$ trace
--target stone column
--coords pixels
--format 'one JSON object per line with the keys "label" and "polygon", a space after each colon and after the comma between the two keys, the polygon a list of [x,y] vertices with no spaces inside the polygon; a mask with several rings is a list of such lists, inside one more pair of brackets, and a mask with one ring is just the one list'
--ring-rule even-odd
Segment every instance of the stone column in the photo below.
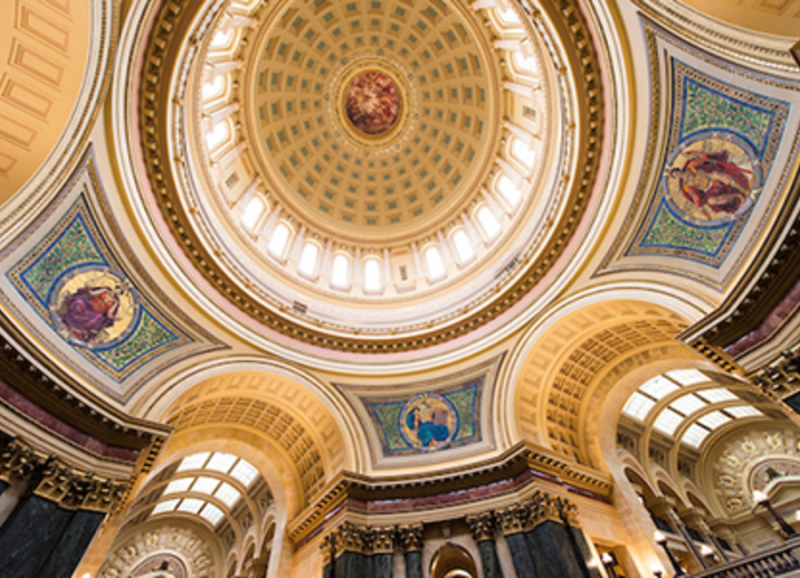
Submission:
{"label": "stone column", "polygon": [[589,561],[594,558],[594,553],[587,538],[580,524],[577,507],[575,504],[566,500],[561,500],[562,504],[562,515],[565,526],[572,539],[575,549],[575,553],[577,557],[585,576],[592,578],[603,578],[598,564],[593,567],[589,565]]}
{"label": "stone column", "polygon": [[334,574],[335,578],[367,578],[365,571],[363,529],[349,522],[345,522],[334,531],[335,549]]}
{"label": "stone column", "polygon": [[656,515],[667,520],[675,535],[681,536],[687,548],[691,554],[690,561],[694,564],[688,569],[691,573],[704,569],[708,566],[689,535],[687,530],[681,519],[677,513],[674,500],[665,496],[654,501],[653,505],[653,509]]}
{"label": "stone column", "polygon": [[683,519],[702,536],[705,541],[713,548],[720,561],[725,562],[729,561],[729,558],[719,542],[712,532],[705,520],[703,512],[698,508],[691,508],[683,513]]}
{"label": "stone column", "polygon": [[467,516],[466,522],[478,547],[480,555],[483,572],[485,578],[504,578],[497,554],[494,535],[496,524],[492,513],[485,513],[478,516]]}
{"label": "stone column", "polygon": [[39,576],[51,578],[71,578],[72,574],[105,518],[105,513],[96,511],[78,510],[73,513],[69,522],[39,573]]}
{"label": "stone column", "polygon": [[406,567],[406,578],[423,578],[421,549],[422,551],[422,537],[423,527],[421,523],[409,526],[404,526],[399,529],[399,538],[403,547]]}
{"label": "stone column", "polygon": [[539,572],[539,578],[560,578],[566,576],[578,578],[588,576],[588,570],[582,560],[576,555],[575,544],[563,521],[561,501],[547,494],[536,491],[529,504],[530,516],[528,523],[529,531],[527,535],[533,556],[536,561]]}
{"label": "stone column", "polygon": [[545,578],[537,571],[525,531],[525,523],[529,514],[528,509],[519,505],[515,505],[497,512],[496,519],[508,544],[513,564],[517,578]]}
{"label": "stone column", "polygon": [[373,574],[369,577],[380,578],[392,578],[393,574],[393,568],[394,546],[396,533],[394,528],[374,528],[370,530],[372,537],[372,553],[371,557]]}

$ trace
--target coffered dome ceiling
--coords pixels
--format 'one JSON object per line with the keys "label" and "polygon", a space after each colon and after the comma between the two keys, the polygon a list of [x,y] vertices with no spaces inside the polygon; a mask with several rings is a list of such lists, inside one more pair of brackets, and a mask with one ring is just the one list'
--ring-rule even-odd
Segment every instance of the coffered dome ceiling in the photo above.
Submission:
{"label": "coffered dome ceiling", "polygon": [[[561,254],[578,222],[595,178],[600,117],[598,98],[580,97],[595,80],[593,52],[583,44],[583,57],[557,34],[564,25],[531,8],[530,14],[489,2],[478,8],[458,2],[314,1],[291,0],[279,3],[218,2],[191,15],[162,12],[161,42],[152,42],[142,93],[143,143],[152,186],[171,229],[197,267],[235,306],[271,329],[314,345],[358,352],[390,352],[418,349],[470,333],[510,308],[533,289]],[[161,57],[167,50],[179,55],[174,64]],[[586,33],[580,26],[570,28],[574,35]],[[177,122],[157,123],[165,115]]]}

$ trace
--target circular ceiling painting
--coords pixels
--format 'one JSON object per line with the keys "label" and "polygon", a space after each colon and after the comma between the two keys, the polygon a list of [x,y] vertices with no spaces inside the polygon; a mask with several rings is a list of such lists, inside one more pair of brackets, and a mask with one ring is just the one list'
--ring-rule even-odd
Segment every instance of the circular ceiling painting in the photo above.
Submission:
{"label": "circular ceiling painting", "polygon": [[393,80],[381,72],[370,70],[356,75],[351,81],[344,97],[344,104],[347,117],[355,129],[367,135],[381,136],[393,127],[397,119],[401,104],[397,88]]}

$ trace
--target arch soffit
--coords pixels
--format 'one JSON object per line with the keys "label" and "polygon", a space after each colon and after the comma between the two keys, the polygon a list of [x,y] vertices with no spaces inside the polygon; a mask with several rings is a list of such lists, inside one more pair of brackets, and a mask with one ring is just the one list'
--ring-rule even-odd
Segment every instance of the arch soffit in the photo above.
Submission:
{"label": "arch soffit", "polygon": [[518,351],[519,367],[512,372],[514,376],[513,414],[519,437],[573,455],[578,453],[579,420],[582,407],[588,407],[592,383],[608,364],[641,349],[668,342],[687,325],[682,316],[662,306],[642,301],[609,301],[592,303],[552,320],[549,327],[528,339],[521,349],[527,351],[523,359]]}
{"label": "arch soffit", "polygon": [[318,438],[332,473],[345,469],[358,472],[365,462],[366,440],[357,418],[338,390],[297,367],[275,360],[242,356],[224,360],[211,360],[183,373],[138,399],[138,412],[146,419],[164,422],[183,407],[217,397],[243,396],[261,399],[284,409],[305,425]]}
{"label": "arch soffit", "polygon": [[625,449],[620,458],[621,468],[620,470],[625,478],[631,483],[640,483],[631,481],[628,476],[628,472],[632,472],[640,479],[643,486],[642,490],[653,496],[657,496],[659,492],[652,483],[649,472],[645,468],[638,460],[635,456]]}

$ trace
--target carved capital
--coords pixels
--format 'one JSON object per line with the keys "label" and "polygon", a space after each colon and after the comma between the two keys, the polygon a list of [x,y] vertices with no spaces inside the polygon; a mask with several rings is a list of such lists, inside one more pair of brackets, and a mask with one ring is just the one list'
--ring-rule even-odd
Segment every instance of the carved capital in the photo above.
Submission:
{"label": "carved capital", "polygon": [[13,439],[7,443],[0,453],[0,479],[10,482],[13,480],[23,479],[30,476],[47,461],[48,456],[37,452],[30,446],[18,439]]}
{"label": "carved capital", "polygon": [[496,513],[495,520],[499,525],[504,536],[527,531],[527,525],[530,514],[529,508],[523,505],[515,504]]}
{"label": "carved capital", "polygon": [[327,534],[329,535],[324,536],[320,545],[320,548],[323,554],[323,565],[327,565],[333,563],[335,555],[335,537],[331,534]]}
{"label": "carved capital", "polygon": [[466,516],[466,522],[474,540],[477,542],[489,540],[493,540],[496,526],[495,516],[490,511],[476,516]]}
{"label": "carved capital", "polygon": [[560,499],[561,505],[561,511],[563,519],[569,526],[576,527],[580,527],[580,522],[577,505],[570,501],[564,499]]}
{"label": "carved capital", "polygon": [[348,522],[345,522],[334,531],[335,541],[335,551],[337,556],[344,552],[349,552],[364,553],[365,548],[364,535],[364,528]]}
{"label": "carved capital", "polygon": [[399,529],[399,538],[403,548],[404,552],[418,551],[422,549],[422,541],[423,525],[420,523],[407,526],[401,526]]}
{"label": "carved capital", "polygon": [[394,549],[396,535],[396,531],[394,527],[380,527],[378,528],[369,528],[372,551],[374,553],[392,553]]}
{"label": "carved capital", "polygon": [[529,524],[531,529],[547,521],[553,521],[559,523],[563,523],[562,511],[562,503],[556,498],[543,492],[536,492],[530,502],[531,514]]}

